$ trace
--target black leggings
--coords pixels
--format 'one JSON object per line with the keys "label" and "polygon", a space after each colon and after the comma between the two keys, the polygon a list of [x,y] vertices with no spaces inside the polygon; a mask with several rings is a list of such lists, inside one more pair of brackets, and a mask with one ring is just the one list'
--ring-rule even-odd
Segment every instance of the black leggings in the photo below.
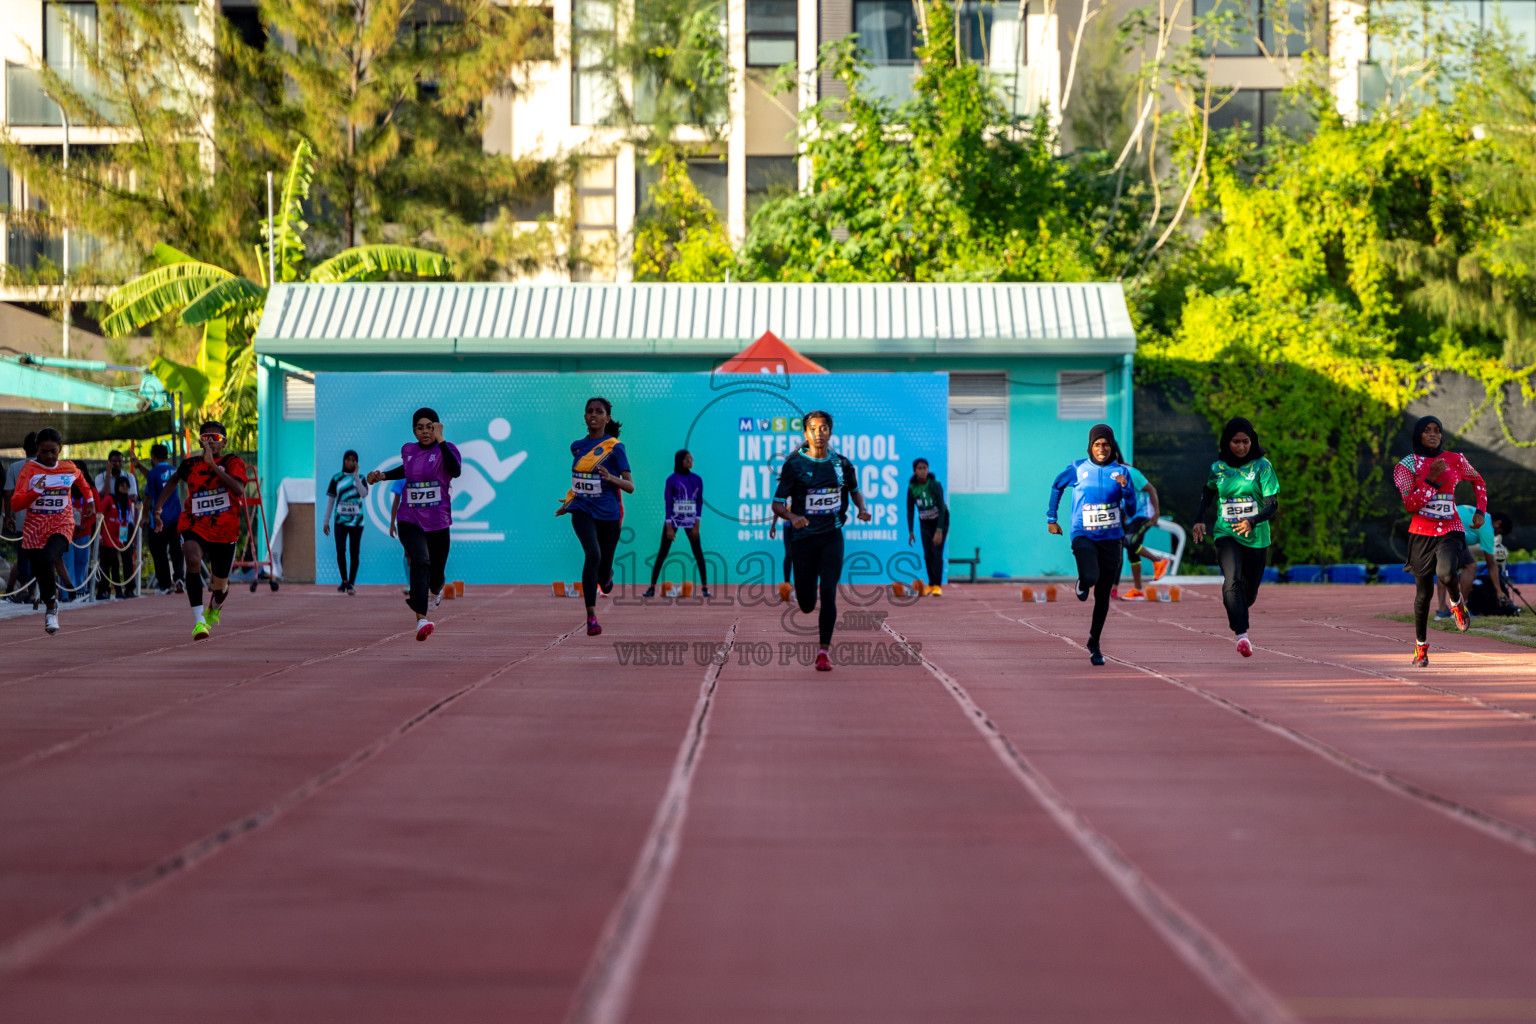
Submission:
{"label": "black leggings", "polygon": [[[622,520],[598,520],[585,511],[576,510],[569,514],[575,534],[583,550],[582,582],[584,601],[590,617],[595,608],[600,584],[612,582],[614,558],[622,527]],[[700,558],[701,574],[703,564]]]}
{"label": "black leggings", "polygon": [[820,646],[824,648],[830,644],[837,617],[836,596],[844,560],[844,537],[840,528],[819,533],[794,536],[792,544],[793,580],[797,602],[802,612],[807,614],[817,607],[818,595],[821,601],[818,621]]}
{"label": "black leggings", "polygon": [[58,590],[55,566],[55,561],[64,555],[70,543],[69,539],[61,534],[54,534],[48,537],[42,549],[23,549],[37,585],[40,599],[46,606],[55,605]]}
{"label": "black leggings", "polygon": [[[182,536],[184,555],[188,544],[196,544],[201,552],[201,566],[208,569],[210,577],[228,578],[234,558],[235,542],[222,543],[209,541],[187,530]],[[196,608],[203,605],[203,580],[200,572],[188,572],[186,582],[186,588],[190,606]],[[222,591],[214,591],[213,596],[222,604],[228,593],[227,587]]]}
{"label": "black leggings", "polygon": [[793,549],[792,545],[793,535],[793,527],[785,523],[782,528],[782,533],[784,548],[784,554],[782,567],[784,583],[788,583],[792,581]]}
{"label": "black leggings", "polygon": [[[363,532],[363,525],[347,526],[338,524],[333,526],[337,560],[342,582],[350,585],[355,584],[359,561],[360,543]],[[349,574],[346,551],[349,545],[351,556],[351,569]]]}
{"label": "black leggings", "polygon": [[[697,532],[679,530],[675,532],[686,533],[697,565],[699,579],[701,587],[707,587],[706,564],[700,537]],[[654,563],[651,581],[652,588],[656,585],[673,540],[668,534],[664,525],[662,533],[659,550]]]}
{"label": "black leggings", "polygon": [[1222,537],[1214,541],[1223,577],[1222,597],[1231,630],[1237,635],[1245,634],[1249,628],[1249,609],[1255,602],[1265,569],[1268,548],[1243,545],[1231,537]]}
{"label": "black leggings", "polygon": [[410,593],[407,603],[418,616],[425,617],[428,610],[428,591],[441,592],[444,586],[446,566],[450,547],[450,530],[446,528],[428,531],[411,522],[397,522],[397,533],[409,563]]}
{"label": "black leggings", "polygon": [[919,520],[920,539],[922,544],[929,585],[938,586],[942,583],[943,563],[943,543],[935,544],[933,538],[938,526],[938,519],[925,521]]}
{"label": "black leggings", "polygon": [[1089,639],[1091,644],[1098,644],[1108,612],[1111,590],[1118,585],[1123,560],[1122,545],[1120,539],[1097,541],[1080,536],[1072,539],[1072,551],[1077,564],[1080,589],[1093,591],[1094,601]]}
{"label": "black leggings", "polygon": [[1434,575],[1415,575],[1414,621],[1417,641],[1421,643],[1427,642],[1427,624],[1436,581],[1445,586],[1450,599],[1454,604],[1462,599],[1459,570],[1462,564],[1457,546],[1447,543],[1436,544]]}

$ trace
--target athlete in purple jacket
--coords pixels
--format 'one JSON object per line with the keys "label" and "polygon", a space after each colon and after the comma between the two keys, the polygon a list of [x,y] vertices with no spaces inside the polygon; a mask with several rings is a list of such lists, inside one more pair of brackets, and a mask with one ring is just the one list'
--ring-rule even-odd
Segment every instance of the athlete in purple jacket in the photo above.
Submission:
{"label": "athlete in purple jacket", "polygon": [[405,481],[397,516],[397,533],[410,564],[410,595],[407,602],[417,619],[416,639],[423,642],[436,628],[426,617],[429,607],[435,608],[441,602],[450,543],[451,505],[451,480],[461,475],[461,455],[454,445],[443,440],[443,427],[435,410],[424,406],[411,417],[416,440],[401,447],[402,465],[385,472],[371,471],[366,479],[370,485],[384,479]]}
{"label": "athlete in purple jacket", "polygon": [[674,473],[667,479],[664,490],[665,517],[659,551],[655,558],[650,586],[642,596],[653,597],[658,579],[677,531],[682,529],[688,537],[698,569],[702,598],[711,597],[707,585],[706,564],[702,548],[699,527],[702,508],[702,478],[692,472],[693,458],[686,449],[675,452]]}

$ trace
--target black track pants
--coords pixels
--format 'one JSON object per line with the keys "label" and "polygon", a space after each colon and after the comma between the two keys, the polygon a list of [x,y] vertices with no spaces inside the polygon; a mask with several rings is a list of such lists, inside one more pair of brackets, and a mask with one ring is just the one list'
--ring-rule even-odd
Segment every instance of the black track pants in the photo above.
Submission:
{"label": "black track pants", "polygon": [[593,518],[589,513],[580,510],[569,513],[574,531],[583,550],[582,580],[584,600],[590,616],[595,607],[600,584],[612,580],[613,562],[622,527],[622,520],[601,520]]}
{"label": "black track pants", "polygon": [[793,583],[797,602],[802,612],[807,614],[817,607],[818,596],[820,600],[818,624],[820,645],[825,648],[830,644],[837,617],[836,597],[844,560],[844,538],[841,530],[831,530],[820,533],[803,535],[797,530],[792,542]]}
{"label": "black track pants", "polygon": [[1119,582],[1123,557],[1121,539],[1098,541],[1079,536],[1072,539],[1072,551],[1077,564],[1080,589],[1092,591],[1094,600],[1089,641],[1096,644],[1100,639],[1108,611],[1111,591]]}
{"label": "black track pants", "polygon": [[419,616],[425,617],[429,606],[428,592],[441,592],[444,586],[446,567],[450,549],[450,532],[448,528],[428,531],[413,523],[398,522],[397,533],[410,564],[410,594],[407,604]]}
{"label": "black track pants", "polygon": [[[707,587],[706,564],[700,536],[683,530],[675,531],[687,535],[697,566],[700,587]],[[669,537],[665,527],[663,527],[659,550],[654,563],[650,586],[655,587],[674,538]]]}
{"label": "black track pants", "polygon": [[1235,635],[1245,634],[1249,628],[1249,608],[1255,603],[1257,592],[1261,584],[1267,559],[1267,547],[1248,547],[1229,537],[1220,537],[1215,542],[1219,563],[1223,576],[1222,596],[1230,627]]}

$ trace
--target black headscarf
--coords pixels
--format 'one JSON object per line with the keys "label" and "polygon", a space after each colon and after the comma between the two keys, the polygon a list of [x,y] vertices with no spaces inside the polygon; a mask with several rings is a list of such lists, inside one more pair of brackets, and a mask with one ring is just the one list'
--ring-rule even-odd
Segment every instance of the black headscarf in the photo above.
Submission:
{"label": "black headscarf", "polygon": [[[1088,444],[1088,454],[1093,461],[1093,444],[1102,438],[1108,440],[1112,449],[1109,461],[1111,462],[1120,460],[1120,451],[1112,428],[1106,424],[1098,424],[1090,429]],[[1101,464],[1094,460],[1096,465]]]}
{"label": "black headscarf", "polygon": [[[1260,445],[1255,428],[1249,420],[1243,417],[1232,417],[1225,425],[1220,436],[1218,457],[1235,469],[1265,456],[1268,452]],[[1239,459],[1229,451],[1230,440],[1238,433],[1244,433],[1250,438],[1251,444],[1247,457]]]}
{"label": "black headscarf", "polygon": [[418,421],[424,417],[428,418],[430,422],[438,422],[439,418],[437,412],[433,409],[429,407],[423,407],[416,410],[411,419],[411,425],[413,429]]}
{"label": "black headscarf", "polygon": [[[1428,415],[1420,418],[1416,423],[1412,431],[1412,445],[1414,453],[1419,456],[1427,458],[1436,458],[1443,454],[1444,426],[1436,416]],[[1432,423],[1441,428],[1442,436],[1441,446],[1431,449],[1422,444],[1422,434],[1425,428]]]}

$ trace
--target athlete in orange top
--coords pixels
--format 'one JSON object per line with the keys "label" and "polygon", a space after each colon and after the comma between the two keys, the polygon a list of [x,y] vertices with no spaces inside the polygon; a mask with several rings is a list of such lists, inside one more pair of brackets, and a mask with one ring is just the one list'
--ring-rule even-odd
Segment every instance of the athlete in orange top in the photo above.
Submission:
{"label": "athlete in orange top", "polygon": [[58,430],[45,427],[38,435],[37,457],[22,468],[11,501],[12,511],[27,510],[21,545],[27,554],[45,609],[45,630],[52,635],[59,630],[56,573],[53,565],[66,551],[75,528],[72,498],[76,493],[84,498],[87,510],[96,504],[96,494],[89,481],[72,462],[60,459],[62,440]]}
{"label": "athlete in orange top", "polygon": [[[187,484],[188,494],[178,525],[185,555],[187,593],[194,616],[193,640],[207,640],[218,620],[228,593],[228,576],[234,556],[248,471],[241,457],[224,454],[225,434],[221,423],[208,420],[200,429],[202,452],[183,461],[172,479]],[[206,558],[209,567],[212,598],[205,612],[203,600],[201,570]],[[159,532],[161,508],[175,489],[166,485],[155,504],[152,527]]]}

